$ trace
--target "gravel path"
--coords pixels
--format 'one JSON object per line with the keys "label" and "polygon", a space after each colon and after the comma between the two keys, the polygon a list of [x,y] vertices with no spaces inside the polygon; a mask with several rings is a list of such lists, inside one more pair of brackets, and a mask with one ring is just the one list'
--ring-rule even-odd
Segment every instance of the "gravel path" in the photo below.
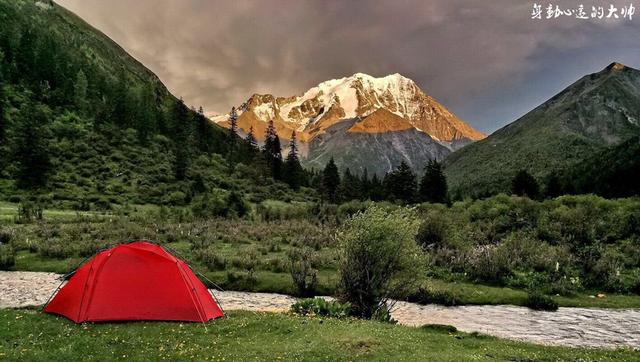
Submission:
{"label": "gravel path", "polygon": [[[478,332],[499,337],[542,344],[581,347],[629,347],[640,349],[640,309],[617,310],[577,308],[561,308],[556,312],[533,311],[527,308],[514,306],[476,306],[446,307],[434,305],[423,306],[411,303],[398,302],[392,315],[401,325],[418,326],[426,324],[443,324],[452,325],[464,332]],[[0,308],[11,308],[38,305],[43,305],[59,283],[58,274],[33,272],[0,272]],[[296,298],[280,294],[239,292],[214,292],[225,310],[239,309],[257,311],[282,312],[287,311]]]}

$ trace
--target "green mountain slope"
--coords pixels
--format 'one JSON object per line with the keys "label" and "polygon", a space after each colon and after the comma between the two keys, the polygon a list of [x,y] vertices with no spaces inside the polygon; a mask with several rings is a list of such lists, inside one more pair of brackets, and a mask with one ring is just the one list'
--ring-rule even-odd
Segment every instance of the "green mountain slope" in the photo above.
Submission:
{"label": "green mountain slope", "polygon": [[541,181],[551,173],[564,171],[583,161],[595,156],[608,147],[615,146],[640,133],[640,71],[614,62],[602,71],[584,77],[516,121],[502,128],[483,140],[470,145],[450,155],[446,160],[446,171],[454,196],[481,196],[509,191],[511,179],[520,169],[526,169]]}
{"label": "green mountain slope", "polygon": [[567,192],[582,193],[592,193],[607,197],[626,197],[640,195],[640,136],[636,136],[616,146],[609,147],[597,155],[584,161],[562,174],[561,184]]}
{"label": "green mountain slope", "polygon": [[16,199],[36,193],[56,202],[83,209],[106,207],[113,203],[147,203],[177,205],[187,204],[200,193],[224,194],[232,190],[240,191],[254,198],[283,197],[290,191],[283,185],[261,175],[254,167],[242,166],[247,160],[246,144],[230,136],[227,131],[209,122],[202,113],[189,108],[171,94],[154,74],[128,54],[117,44],[70,12],[50,1],[16,0],[0,0],[0,199]]}

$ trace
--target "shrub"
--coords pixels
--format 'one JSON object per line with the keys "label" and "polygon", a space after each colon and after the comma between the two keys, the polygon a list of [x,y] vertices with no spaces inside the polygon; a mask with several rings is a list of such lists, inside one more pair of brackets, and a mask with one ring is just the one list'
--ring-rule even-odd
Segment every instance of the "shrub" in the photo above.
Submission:
{"label": "shrub", "polygon": [[281,201],[271,200],[266,200],[257,205],[257,213],[263,221],[286,220],[303,219],[307,218],[312,214],[311,210],[313,205],[309,203],[299,202],[291,202],[289,203]]}
{"label": "shrub", "polygon": [[423,330],[427,331],[431,331],[445,333],[450,333],[450,334],[459,332],[455,326],[438,324],[427,324],[420,327]]}
{"label": "shrub", "polygon": [[209,248],[198,250],[196,253],[197,258],[211,271],[221,270],[225,270],[227,262],[224,257],[220,256],[218,252],[216,251],[214,247],[207,247]]}
{"label": "shrub", "polygon": [[15,254],[14,250],[10,245],[4,244],[0,244],[0,270],[7,270],[15,265]]}
{"label": "shrub", "polygon": [[460,301],[458,297],[453,293],[447,290],[437,289],[433,289],[423,286],[421,286],[418,290],[408,296],[407,300],[410,302],[417,303],[422,305],[433,304],[438,304],[448,306],[452,306],[459,305]]}
{"label": "shrub", "polygon": [[42,205],[35,203],[29,202],[25,202],[18,205],[18,211],[16,219],[16,223],[21,224],[29,223],[38,220],[42,220],[43,216],[43,209]]}
{"label": "shrub", "polygon": [[508,249],[495,245],[483,245],[475,248],[468,253],[466,258],[467,264],[467,268],[469,276],[474,279],[487,282],[502,282],[504,278],[509,276],[513,273],[512,264],[513,260]]}
{"label": "shrub", "polygon": [[271,258],[267,260],[266,265],[267,270],[271,271],[275,273],[282,273],[287,271],[288,270],[288,266],[286,262],[283,259],[279,258]]}
{"label": "shrub", "polygon": [[370,319],[379,309],[386,308],[386,301],[392,295],[396,298],[405,298],[408,293],[415,288],[416,276],[422,263],[421,252],[414,239],[418,226],[418,221],[413,210],[402,207],[390,212],[374,205],[365,211],[357,213],[340,227],[336,233],[339,246],[339,293],[340,301],[351,303],[354,315]]}
{"label": "shrub", "polygon": [[246,202],[240,193],[236,191],[234,191],[229,194],[227,198],[226,203],[229,209],[230,216],[239,217],[244,217],[249,213],[251,209],[250,205]]}
{"label": "shrub", "polygon": [[311,315],[336,318],[343,318],[348,317],[351,313],[351,307],[349,303],[341,303],[337,301],[330,301],[320,298],[310,298],[306,299],[302,299],[298,301],[291,306],[291,311],[296,314],[304,316]]}
{"label": "shrub", "polygon": [[219,217],[223,217],[227,215],[229,211],[229,208],[223,195],[214,192],[212,193],[205,193],[194,198],[191,207],[192,212],[194,216],[200,218]]}
{"label": "shrub", "polygon": [[424,249],[428,249],[439,248],[444,245],[447,235],[447,219],[440,213],[433,212],[428,214],[424,221],[421,223],[415,238],[417,243]]}
{"label": "shrub", "polygon": [[38,252],[41,256],[59,259],[65,259],[73,255],[74,251],[73,249],[73,245],[64,242],[57,238],[52,239],[48,239],[38,244]]}
{"label": "shrub", "polygon": [[253,273],[247,273],[228,271],[226,274],[226,280],[224,284],[225,289],[238,290],[254,290],[257,283],[257,279]]}
{"label": "shrub", "polygon": [[317,270],[313,268],[313,263],[315,256],[313,249],[306,247],[293,249],[288,253],[290,265],[290,273],[298,295],[304,297],[313,296],[317,285]]}
{"label": "shrub", "polygon": [[556,311],[558,308],[558,304],[549,296],[542,293],[538,291],[529,291],[527,295],[526,303],[525,304],[528,308],[536,310],[552,311]]}

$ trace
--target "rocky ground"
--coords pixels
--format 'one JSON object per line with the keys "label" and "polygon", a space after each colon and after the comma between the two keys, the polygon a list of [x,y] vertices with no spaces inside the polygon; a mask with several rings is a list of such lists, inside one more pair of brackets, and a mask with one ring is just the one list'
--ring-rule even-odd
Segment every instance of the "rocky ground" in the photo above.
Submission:
{"label": "rocky ground", "polygon": [[[446,307],[434,305],[423,306],[411,303],[397,302],[392,315],[400,324],[415,326],[427,324],[441,324],[452,325],[465,332],[478,332],[499,337],[542,344],[584,347],[630,347],[640,349],[640,310],[618,310],[575,308],[561,308],[556,312],[533,311],[526,308],[514,306],[476,306]],[[60,283],[58,274],[33,272],[0,272],[0,308],[13,308],[40,305],[45,303]],[[215,295],[225,310],[240,309],[254,311],[283,312],[287,311],[296,298],[280,294],[225,291],[214,291]]]}

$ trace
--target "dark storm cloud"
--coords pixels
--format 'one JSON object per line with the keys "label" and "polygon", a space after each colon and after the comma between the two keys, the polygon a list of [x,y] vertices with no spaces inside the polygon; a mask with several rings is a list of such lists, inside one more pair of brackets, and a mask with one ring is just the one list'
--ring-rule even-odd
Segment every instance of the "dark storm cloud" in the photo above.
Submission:
{"label": "dark storm cloud", "polygon": [[[388,1],[311,1],[257,0],[253,1],[157,0],[59,0],[58,3],[70,9],[111,37],[160,76],[173,93],[195,106],[203,105],[208,113],[225,112],[255,93],[269,93],[286,96],[300,93],[322,81],[362,72],[377,76],[398,72],[413,79],[428,93],[480,130],[490,132],[523,114],[581,76],[600,69],[615,60],[640,67],[639,13],[635,20],[579,20],[568,18],[538,21],[530,20],[533,2],[499,1],[404,0]],[[590,9],[592,3],[577,0],[556,2],[567,8],[576,8],[582,2]],[[620,7],[629,2],[610,1]]]}

